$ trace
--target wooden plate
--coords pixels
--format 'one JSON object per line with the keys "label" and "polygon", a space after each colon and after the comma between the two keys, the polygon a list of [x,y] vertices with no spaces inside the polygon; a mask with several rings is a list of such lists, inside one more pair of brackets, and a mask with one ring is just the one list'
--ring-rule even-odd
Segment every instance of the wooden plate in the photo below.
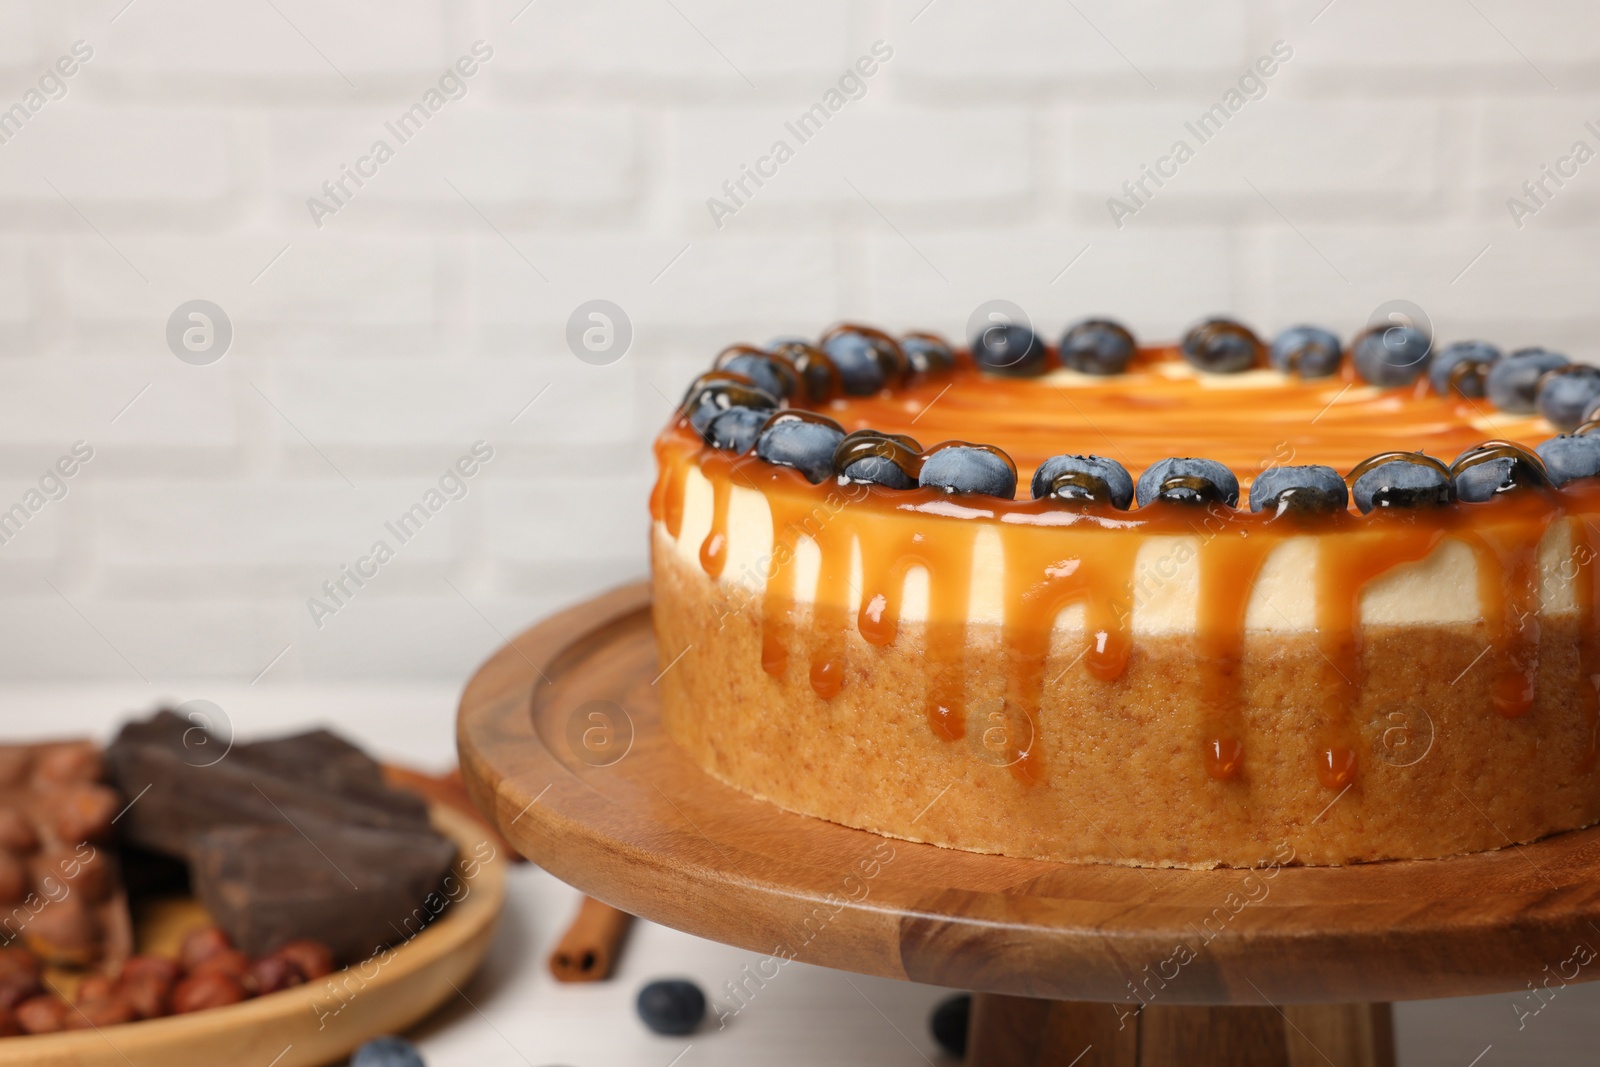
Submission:
{"label": "wooden plate", "polygon": [[[646,585],[625,587],[567,611],[521,634],[482,667],[464,693],[457,721],[463,773],[477,803],[521,853],[591,895],[650,920],[748,949],[854,971],[1003,994],[1079,1001],[1146,999],[1161,1003],[1364,1002],[1522,990],[1548,972],[1572,981],[1600,977],[1600,868],[1600,830],[1578,831],[1519,848],[1436,861],[1389,862],[1340,868],[1193,871],[1062,864],[980,855],[884,838],[783,810],[724,786],[693,765],[660,732],[652,683],[658,674]],[[603,759],[579,740],[584,729],[614,730],[615,746]]]}
{"label": "wooden plate", "polygon": [[[498,854],[477,868],[469,891],[417,936],[394,950],[385,964],[378,957],[310,984],[222,1008],[104,1028],[45,1035],[0,1038],[0,1067],[218,1067],[247,1064],[256,1067],[312,1067],[337,1061],[370,1037],[402,1031],[440,1006],[471,978],[486,953],[504,901],[505,857]],[[204,919],[193,903],[165,903],[147,916],[138,934],[141,949],[160,947],[171,953],[182,933]],[[437,805],[430,810],[435,827],[456,841],[463,858],[474,856],[485,832],[466,816]]]}

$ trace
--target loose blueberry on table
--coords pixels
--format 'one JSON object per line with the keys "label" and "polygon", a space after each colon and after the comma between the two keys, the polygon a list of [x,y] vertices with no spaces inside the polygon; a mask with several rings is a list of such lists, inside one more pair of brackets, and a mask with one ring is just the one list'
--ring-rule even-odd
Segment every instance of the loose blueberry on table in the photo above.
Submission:
{"label": "loose blueberry on table", "polygon": [[972,1001],[971,995],[963,993],[947,998],[934,1007],[929,1019],[930,1033],[941,1048],[953,1056],[960,1058],[964,1057],[967,1049]]}
{"label": "loose blueberry on table", "polygon": [[359,1047],[351,1058],[350,1067],[425,1067],[425,1062],[414,1045],[403,1038],[395,1036],[382,1036],[368,1041]]}
{"label": "loose blueberry on table", "polygon": [[700,988],[691,981],[683,979],[666,979],[649,982],[639,992],[636,1005],[640,1020],[654,1033],[670,1036],[682,1036],[693,1032],[703,1020],[706,1010],[706,999]]}

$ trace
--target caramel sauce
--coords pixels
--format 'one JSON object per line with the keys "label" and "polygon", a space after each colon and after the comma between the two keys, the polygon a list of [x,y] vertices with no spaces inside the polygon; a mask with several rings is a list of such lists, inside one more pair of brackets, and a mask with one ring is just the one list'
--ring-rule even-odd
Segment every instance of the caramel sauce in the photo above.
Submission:
{"label": "caramel sauce", "polygon": [[[1004,563],[1002,634],[1009,666],[999,726],[974,729],[1001,730],[1004,765],[1024,784],[1045,777],[1035,742],[1041,698],[1069,672],[1083,671],[1099,685],[1116,684],[1134,653],[1132,613],[1147,589],[1136,558],[1151,536],[1189,537],[1199,544],[1194,677],[1174,680],[1199,692],[1206,722],[1195,758],[1218,783],[1248,778],[1250,755],[1241,709],[1241,663],[1249,604],[1265,560],[1289,537],[1320,535],[1314,640],[1326,667],[1315,776],[1328,790],[1343,790],[1358,778],[1362,593],[1375,579],[1428,557],[1447,537],[1468,544],[1478,562],[1478,594],[1488,645],[1478,669],[1491,671],[1492,712],[1516,718],[1533,708],[1539,659],[1540,543],[1556,521],[1600,514],[1600,488],[1590,484],[1520,489],[1483,503],[1319,515],[1265,513],[1163,502],[1125,513],[1103,505],[948,495],[934,490],[810,483],[795,470],[708,449],[682,425],[666,430],[655,444],[660,474],[650,511],[674,538],[681,531],[686,477],[697,464],[714,490],[711,527],[698,553],[707,575],[721,576],[727,562],[729,500],[734,480],[763,494],[772,512],[773,546],[764,566],[762,668],[787,680],[795,647],[811,649],[804,680],[825,701],[848,685],[847,628],[852,622],[868,646],[888,647],[897,640],[908,574],[918,568],[926,574],[926,719],[934,735],[950,743],[968,736],[967,628],[977,539],[997,534]],[[1146,349],[1126,375],[1073,386],[984,376],[968,369],[893,393],[831,401],[825,411],[845,427],[984,441],[1006,450],[1026,480],[1045,457],[1062,452],[1099,453],[1121,460],[1133,474],[1167,455],[1199,455],[1227,462],[1243,483],[1274,463],[1323,463],[1347,471],[1388,443],[1450,457],[1491,435],[1532,444],[1550,431],[1535,418],[1490,417],[1470,400],[1409,389],[1376,390],[1345,375],[1312,383],[1283,378],[1266,389],[1171,372],[1172,351]],[[1600,638],[1593,619],[1600,602],[1600,529],[1575,521],[1572,570],[1580,614],[1580,698],[1592,730],[1584,770],[1593,769],[1600,749]],[[803,540],[814,545],[819,570],[805,641],[797,641],[796,571]],[[1056,619],[1068,609],[1081,610],[1083,626],[1075,648],[1057,648]],[[857,552],[861,585],[851,578]]]}

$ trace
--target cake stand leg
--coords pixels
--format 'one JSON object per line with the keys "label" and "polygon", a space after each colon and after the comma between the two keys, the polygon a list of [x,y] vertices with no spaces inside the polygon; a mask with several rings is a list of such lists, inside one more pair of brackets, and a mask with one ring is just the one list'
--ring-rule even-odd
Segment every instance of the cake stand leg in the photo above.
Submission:
{"label": "cake stand leg", "polygon": [[1210,1064],[1245,1067],[1395,1067],[1390,1006],[1386,1004],[1328,1005],[1258,1006],[1150,1006],[1137,1015],[1121,1005],[1051,1001],[983,993],[975,994],[969,1036],[967,1063],[973,1067],[1185,1067]]}

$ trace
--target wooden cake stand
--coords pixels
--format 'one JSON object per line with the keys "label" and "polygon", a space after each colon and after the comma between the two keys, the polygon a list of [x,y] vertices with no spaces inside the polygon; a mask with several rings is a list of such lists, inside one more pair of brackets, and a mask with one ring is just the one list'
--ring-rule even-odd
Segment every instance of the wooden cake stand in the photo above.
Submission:
{"label": "wooden cake stand", "polygon": [[1600,967],[1573,964],[1576,946],[1600,945],[1600,829],[1570,833],[1525,846],[1443,860],[1391,862],[1336,868],[1179,870],[1059,864],[969,853],[897,840],[792,813],[727,787],[692,765],[660,731],[653,681],[659,676],[647,585],[637,583],[598,597],[529,629],[492,657],[465,688],[457,736],[464,776],[477,804],[521,852],[578,889],[654,922],[769,955],[745,980],[750,995],[788,959],[975,991],[968,1063],[984,1065],[1381,1065],[1395,1062],[1388,1001],[1522,990],[1561,970],[1567,982],[1600,975]]}

